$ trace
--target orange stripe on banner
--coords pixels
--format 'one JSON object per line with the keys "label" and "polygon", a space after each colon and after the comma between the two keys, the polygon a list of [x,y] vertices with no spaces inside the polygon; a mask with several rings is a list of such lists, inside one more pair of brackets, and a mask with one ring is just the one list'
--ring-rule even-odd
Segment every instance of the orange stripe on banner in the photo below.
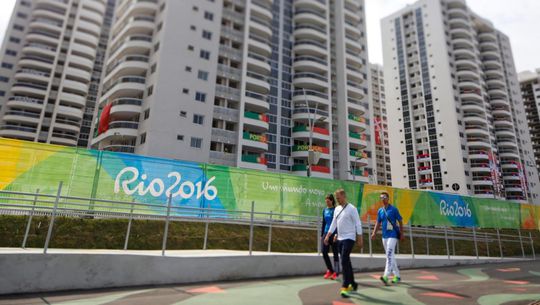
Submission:
{"label": "orange stripe on banner", "polygon": [[503,281],[508,284],[520,285],[524,285],[529,284],[529,281],[520,281],[514,280],[511,280],[507,281]]}
{"label": "orange stripe on banner", "polygon": [[497,271],[504,272],[516,272],[522,270],[519,268],[504,268],[502,269],[497,269]]}
{"label": "orange stripe on banner", "polygon": [[429,293],[424,293],[420,295],[427,296],[442,298],[458,299],[462,299],[464,298],[455,294],[450,293],[438,292],[427,292]]}
{"label": "orange stripe on banner", "polygon": [[439,278],[437,276],[433,275],[424,275],[426,276],[421,276],[417,277],[417,279],[426,280],[439,280]]}
{"label": "orange stripe on banner", "polygon": [[224,290],[216,286],[206,286],[208,287],[203,287],[187,290],[188,293],[221,293],[225,292]]}

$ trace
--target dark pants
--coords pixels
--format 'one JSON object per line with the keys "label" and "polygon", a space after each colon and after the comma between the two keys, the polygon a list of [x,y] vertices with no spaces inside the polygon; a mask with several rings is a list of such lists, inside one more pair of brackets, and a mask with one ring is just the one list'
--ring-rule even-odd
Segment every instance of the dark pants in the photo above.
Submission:
{"label": "dark pants", "polygon": [[355,283],[353,270],[352,265],[350,258],[351,253],[355,243],[355,241],[350,239],[339,241],[339,245],[342,264],[343,278],[343,283],[342,287],[346,288],[347,287],[352,284]]}
{"label": "dark pants", "polygon": [[[322,253],[324,261],[328,270],[333,273],[334,272],[339,273],[339,253],[337,240],[335,243],[334,240],[334,235],[332,235],[329,239],[329,244],[327,245],[324,244],[324,237],[327,235],[323,235],[322,240]],[[334,262],[334,266],[333,267],[329,256],[329,252],[330,248],[332,249]]]}

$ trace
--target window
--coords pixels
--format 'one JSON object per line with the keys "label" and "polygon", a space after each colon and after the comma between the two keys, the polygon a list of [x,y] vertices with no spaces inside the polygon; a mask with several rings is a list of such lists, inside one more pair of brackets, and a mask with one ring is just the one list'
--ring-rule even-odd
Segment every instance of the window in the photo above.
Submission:
{"label": "window", "polygon": [[196,124],[203,125],[204,123],[204,115],[194,114],[193,117],[193,123]]}
{"label": "window", "polygon": [[196,93],[196,97],[195,97],[197,101],[204,102],[206,101],[206,95],[205,93],[197,92]]}
{"label": "window", "polygon": [[184,135],[177,135],[177,140],[182,141],[184,141]]}
{"label": "window", "polygon": [[5,82],[5,83],[9,82],[9,78],[4,76],[0,76],[0,82]]}
{"label": "window", "polygon": [[190,28],[193,32],[194,31],[196,30],[196,26],[195,25],[191,25]]}
{"label": "window", "polygon": [[151,67],[151,74],[155,73],[155,72],[157,68],[157,64],[155,62]]}
{"label": "window", "polygon": [[187,88],[183,88],[183,91],[181,91],[185,94],[189,94],[189,89]]}
{"label": "window", "polygon": [[196,6],[193,6],[193,11],[197,11],[200,9]]}
{"label": "window", "polygon": [[5,91],[0,91],[0,96],[5,96]]}
{"label": "window", "polygon": [[209,12],[205,11],[204,18],[211,21],[213,20],[213,14]]}
{"label": "window", "polygon": [[202,138],[191,137],[191,147],[196,148],[202,148]]}
{"label": "window", "polygon": [[205,50],[201,50],[200,53],[200,58],[202,58],[208,60],[209,60],[210,56],[210,52]]}
{"label": "window", "polygon": [[206,80],[204,81],[208,80],[208,72],[199,70],[198,73],[198,78],[202,80]]}
{"label": "window", "polygon": [[202,37],[206,39],[211,40],[212,34],[211,32],[204,30],[203,29],[202,36]]}
{"label": "window", "polygon": [[22,26],[17,24],[16,23],[13,27],[14,30],[23,31],[24,31],[24,26]]}
{"label": "window", "polygon": [[188,49],[189,51],[193,51],[194,49],[193,45],[188,45]]}
{"label": "window", "polygon": [[154,52],[157,52],[159,50],[160,44],[159,42],[155,44],[154,47]]}
{"label": "window", "polygon": [[146,141],[146,133],[142,133],[144,134],[141,134],[140,139],[140,144],[144,144]]}
{"label": "window", "polygon": [[187,116],[187,112],[185,111],[180,111],[180,116],[182,117],[186,117]]}
{"label": "window", "polygon": [[153,93],[153,85],[151,86],[147,89],[147,96],[151,96]]}
{"label": "window", "polygon": [[16,43],[20,43],[20,39],[15,37],[10,37],[10,42]]}
{"label": "window", "polygon": [[186,66],[185,69],[186,72],[191,72],[192,70],[193,69],[189,66]]}
{"label": "window", "polygon": [[24,19],[28,18],[27,17],[27,15],[23,13],[19,12],[17,13],[17,17]]}
{"label": "window", "polygon": [[8,55],[12,56],[16,56],[17,54],[17,52],[13,50],[8,50],[10,49],[6,50],[5,54]]}
{"label": "window", "polygon": [[1,66],[2,68],[11,69],[13,68],[13,64],[3,62]]}
{"label": "window", "polygon": [[150,108],[149,108],[145,110],[144,113],[144,120],[148,119],[150,114]]}

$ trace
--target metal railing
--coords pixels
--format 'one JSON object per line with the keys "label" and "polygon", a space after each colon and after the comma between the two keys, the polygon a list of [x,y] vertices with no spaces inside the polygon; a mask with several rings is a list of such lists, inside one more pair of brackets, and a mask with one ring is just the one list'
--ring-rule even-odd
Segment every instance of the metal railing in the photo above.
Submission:
{"label": "metal railing", "polygon": [[[74,217],[100,219],[127,219],[128,221],[124,238],[124,251],[128,249],[132,224],[133,220],[155,220],[163,222],[164,230],[161,251],[162,256],[166,253],[170,222],[196,222],[205,224],[203,250],[207,250],[209,230],[209,224],[219,223],[250,226],[248,253],[252,256],[254,239],[254,227],[268,227],[268,240],[267,251],[271,253],[272,243],[272,228],[278,228],[308,230],[313,231],[317,240],[317,248],[312,249],[320,254],[322,221],[319,208],[317,216],[288,214],[256,211],[256,202],[252,200],[250,210],[227,210],[203,207],[176,206],[172,204],[173,195],[169,195],[166,202],[159,204],[151,204],[132,201],[130,202],[62,195],[63,183],[60,182],[55,195],[40,193],[39,189],[34,193],[0,190],[0,215],[28,216],[21,248],[26,248],[33,216],[46,216],[50,218],[43,250],[44,255],[48,251],[53,235],[54,224],[57,217]],[[534,241],[531,232],[525,237],[519,228],[516,234],[504,234],[498,229],[494,229],[489,232],[483,232],[476,228],[436,227],[423,227],[413,226],[409,223],[403,227],[407,242],[398,243],[397,254],[401,253],[399,247],[407,248],[413,259],[420,254],[418,248],[428,255],[433,254],[433,241],[443,241],[447,258],[456,257],[456,242],[473,242],[475,251],[471,255],[480,258],[480,247],[484,248],[486,256],[504,258],[504,247],[512,243],[518,244],[523,258],[529,257],[535,259]],[[366,251],[370,256],[374,256],[374,246],[370,238],[374,225],[369,216],[363,223],[364,240],[367,234],[367,248],[362,249],[362,254]],[[532,249],[528,255],[525,250],[526,245]]]}

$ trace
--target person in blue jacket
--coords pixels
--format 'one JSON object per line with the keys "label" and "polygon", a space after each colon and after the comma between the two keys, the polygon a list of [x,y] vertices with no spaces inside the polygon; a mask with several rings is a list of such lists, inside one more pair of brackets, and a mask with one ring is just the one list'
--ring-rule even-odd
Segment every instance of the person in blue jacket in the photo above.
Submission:
{"label": "person in blue jacket", "polygon": [[[330,227],[333,220],[334,212],[336,203],[333,194],[329,194],[325,197],[325,201],[327,206],[323,211],[322,216],[322,227],[321,231],[322,233],[321,237],[322,241],[322,252],[323,258],[327,268],[327,271],[324,276],[324,279],[330,279],[335,280],[339,275],[339,254],[337,240],[335,240],[336,232],[332,232],[332,235],[329,239],[329,243],[327,244],[324,243],[324,239],[328,232]],[[333,254],[334,265],[333,267],[329,255],[329,251],[331,247]]]}

